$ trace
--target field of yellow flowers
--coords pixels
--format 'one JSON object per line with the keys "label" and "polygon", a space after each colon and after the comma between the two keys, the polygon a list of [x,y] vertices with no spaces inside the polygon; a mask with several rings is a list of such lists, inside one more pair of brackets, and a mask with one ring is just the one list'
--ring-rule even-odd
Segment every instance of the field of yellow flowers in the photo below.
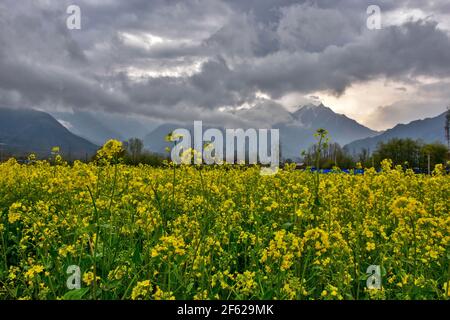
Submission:
{"label": "field of yellow flowers", "polygon": [[[432,176],[418,175],[393,167],[389,161],[384,161],[381,174],[370,168],[362,175],[339,173],[321,175],[286,167],[273,176],[260,176],[259,168],[239,166],[204,167],[168,165],[162,168],[144,166],[132,167],[109,161],[88,164],[77,162],[70,166],[58,158],[55,163],[40,160],[23,165],[11,160],[0,165],[0,299],[322,299],[449,299],[450,246],[450,177],[438,166]],[[368,290],[366,286],[366,269],[372,265],[380,265],[383,288]],[[81,272],[81,289],[69,290],[67,284],[69,266],[77,266]]]}

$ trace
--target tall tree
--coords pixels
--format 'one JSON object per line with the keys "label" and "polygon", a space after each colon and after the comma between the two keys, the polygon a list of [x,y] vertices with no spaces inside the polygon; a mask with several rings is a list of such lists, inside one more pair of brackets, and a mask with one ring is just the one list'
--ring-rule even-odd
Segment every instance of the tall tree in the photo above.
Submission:
{"label": "tall tree", "polygon": [[448,108],[447,106],[446,122],[445,127],[445,131],[446,135],[447,145],[449,156],[450,159],[450,105]]}
{"label": "tall tree", "polygon": [[139,157],[142,153],[143,147],[143,141],[137,138],[132,138],[128,140],[126,144],[128,152],[129,152],[131,157],[134,164],[136,164]]}
{"label": "tall tree", "polygon": [[419,141],[415,141],[411,139],[399,139],[395,138],[385,143],[380,143],[374,154],[375,161],[378,165],[383,159],[391,159],[395,165],[401,165],[407,168],[418,168],[425,172],[433,170],[435,165],[441,163],[445,163],[447,148],[444,144],[436,142],[437,143],[424,144]]}

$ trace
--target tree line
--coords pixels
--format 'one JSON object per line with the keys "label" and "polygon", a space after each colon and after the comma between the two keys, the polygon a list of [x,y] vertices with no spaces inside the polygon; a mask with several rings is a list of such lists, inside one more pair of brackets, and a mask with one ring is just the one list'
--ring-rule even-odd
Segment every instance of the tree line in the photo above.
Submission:
{"label": "tree line", "polygon": [[138,138],[132,138],[123,142],[123,151],[124,149],[123,159],[124,163],[130,165],[147,164],[145,165],[160,166],[164,164],[164,160],[168,160],[168,157],[145,150],[144,149],[144,145],[142,140]]}
{"label": "tree line", "polygon": [[[380,142],[375,151],[371,153],[369,149],[362,149],[356,156],[352,156],[347,150],[336,143],[331,143],[320,149],[320,168],[325,169],[330,169],[334,167],[347,168],[354,168],[358,166],[369,168],[370,167],[380,168],[381,161],[385,159],[391,159],[395,165],[400,165],[407,169],[412,169],[422,172],[428,172],[429,169],[433,169],[436,164],[447,164],[449,153],[448,147],[440,142],[430,143],[425,143],[419,140],[394,138],[386,142]],[[317,144],[309,148],[303,155],[304,164],[307,166],[315,166],[317,150]]]}
{"label": "tree line", "polygon": [[[373,153],[368,149],[362,149],[357,155],[351,155],[347,149],[342,147],[337,143],[328,143],[320,147],[319,166],[322,169],[331,169],[334,167],[349,169],[360,167],[367,168],[373,167],[380,168],[382,160],[387,159],[391,159],[395,165],[400,165],[406,169],[413,169],[420,172],[428,172],[429,169],[433,170],[436,164],[446,164],[449,159],[449,151],[447,146],[439,142],[431,143],[425,143],[419,140],[394,138],[386,142],[380,142]],[[164,160],[169,160],[168,155],[163,155],[157,154],[144,150],[143,141],[137,138],[133,138],[123,142],[123,147],[124,151],[123,158],[124,163],[131,165],[145,164],[155,166],[159,166],[163,164]],[[305,166],[316,167],[317,163],[317,159],[318,145],[313,145],[302,154],[303,162]],[[286,162],[292,162],[289,158]]]}

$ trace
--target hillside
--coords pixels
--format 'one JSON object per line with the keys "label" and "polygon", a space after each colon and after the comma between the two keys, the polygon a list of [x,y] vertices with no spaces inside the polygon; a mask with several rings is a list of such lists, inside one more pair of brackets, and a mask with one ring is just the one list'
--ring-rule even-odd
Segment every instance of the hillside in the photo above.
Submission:
{"label": "hillside", "polygon": [[414,121],[407,124],[400,124],[391,129],[390,129],[379,135],[374,137],[357,140],[345,146],[351,154],[357,154],[364,148],[370,150],[370,152],[374,152],[379,142],[386,142],[394,138],[410,138],[416,140],[421,140],[426,143],[438,142],[445,143],[445,133],[444,129],[445,123],[445,117],[446,113],[444,112],[438,116]]}
{"label": "hillside", "polygon": [[18,110],[5,108],[0,108],[0,141],[3,154],[18,156],[24,156],[33,153],[39,156],[44,157],[50,154],[52,147],[56,146],[60,146],[60,151],[66,158],[77,159],[83,159],[87,156],[94,155],[98,147],[90,142],[72,133],[49,114],[40,111],[25,109]]}
{"label": "hillside", "polygon": [[[295,159],[299,157],[302,150],[305,150],[315,142],[313,134],[318,128],[324,128],[328,130],[332,141],[337,142],[342,145],[361,138],[372,137],[380,133],[370,129],[343,115],[335,113],[331,109],[321,104],[317,106],[313,105],[303,106],[295,112],[291,113],[283,109],[281,115],[278,111],[275,119],[281,121],[272,125],[268,124],[260,128],[276,128],[280,130],[280,140],[282,157]],[[160,126],[146,136],[144,142],[146,148],[154,152],[163,153],[165,148],[170,145],[163,138],[176,128],[185,128],[192,131],[192,123],[184,125],[168,124]],[[254,108],[236,112],[237,115],[243,118],[258,118],[258,114],[261,110]],[[225,128],[217,128],[223,131]]]}

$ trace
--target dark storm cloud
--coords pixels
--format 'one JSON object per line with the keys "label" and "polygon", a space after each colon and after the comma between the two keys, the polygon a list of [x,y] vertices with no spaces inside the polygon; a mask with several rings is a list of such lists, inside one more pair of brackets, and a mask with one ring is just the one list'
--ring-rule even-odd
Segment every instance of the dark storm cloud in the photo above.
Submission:
{"label": "dark storm cloud", "polygon": [[[294,92],[306,94],[325,90],[340,95],[353,84],[384,77],[405,82],[412,82],[420,76],[446,79],[450,74],[450,40],[448,32],[440,27],[436,17],[432,16],[425,20],[411,20],[400,25],[386,26],[381,30],[367,30],[366,25],[366,7],[371,4],[379,4],[384,14],[401,9],[420,9],[429,14],[450,14],[450,4],[444,0],[427,3],[411,0],[388,1],[336,0],[299,1],[251,0],[246,1],[192,0],[182,1],[144,0],[24,1],[4,0],[0,5],[0,105],[48,108],[70,108],[141,114],[161,119],[184,119],[197,116],[219,121],[243,120],[216,111],[221,107],[262,104],[257,93],[262,92],[275,99]],[[69,4],[78,4],[82,11],[82,30],[68,30],[65,25],[66,9]],[[272,104],[264,101],[265,109]]]}
{"label": "dark storm cloud", "polygon": [[300,91],[304,92],[329,89],[337,93],[341,93],[355,81],[365,81],[380,76],[392,77],[413,76],[428,76],[445,77],[450,75],[450,45],[450,40],[447,34],[437,29],[434,21],[418,21],[416,22],[409,22],[402,26],[389,27],[376,33],[371,33],[361,37],[359,41],[350,43],[341,47],[332,46],[317,54],[305,53],[291,53],[281,52],[267,57],[258,62],[258,67],[249,66],[245,76],[249,78],[248,82],[257,84],[260,90],[271,92],[277,96],[289,91]]}

